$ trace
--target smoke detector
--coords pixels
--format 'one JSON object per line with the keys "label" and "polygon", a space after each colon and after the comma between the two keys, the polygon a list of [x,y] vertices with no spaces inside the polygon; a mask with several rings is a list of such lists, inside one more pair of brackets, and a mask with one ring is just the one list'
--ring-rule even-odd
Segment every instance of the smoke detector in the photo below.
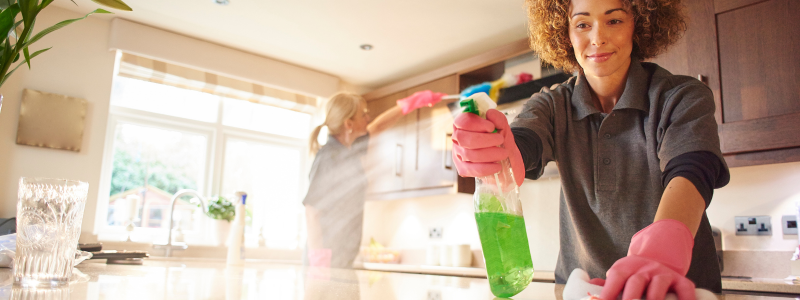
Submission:
{"label": "smoke detector", "polygon": [[231,2],[228,0],[212,0],[212,2],[216,3],[216,4],[224,6],[229,4]]}

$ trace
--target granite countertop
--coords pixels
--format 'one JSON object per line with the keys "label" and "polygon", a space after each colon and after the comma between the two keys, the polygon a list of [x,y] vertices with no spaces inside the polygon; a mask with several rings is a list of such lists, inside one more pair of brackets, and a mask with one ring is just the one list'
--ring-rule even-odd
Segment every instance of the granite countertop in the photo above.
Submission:
{"label": "granite countertop", "polygon": [[[247,261],[244,267],[229,267],[221,260],[199,259],[178,259],[158,260],[148,259],[141,265],[107,265],[103,263],[83,263],[77,267],[71,284],[65,288],[43,291],[39,289],[37,299],[65,299],[77,300],[86,299],[233,299],[379,299],[383,300],[402,299],[437,299],[482,300],[495,299],[489,289],[488,281],[482,278],[416,274],[379,271],[305,268],[298,265],[258,261]],[[513,298],[518,300],[531,299],[560,299],[562,285],[534,281],[521,293]],[[0,269],[0,299],[31,299],[31,291],[11,286],[11,269]],[[761,299],[770,297],[727,294],[721,294],[719,299],[741,300]]]}
{"label": "granite countertop", "polygon": [[[727,278],[723,277],[722,281],[723,291],[755,292],[792,294],[800,295],[800,282],[795,282],[790,280],[769,278]],[[484,268],[468,267],[449,267],[418,265],[392,264],[368,263],[363,263],[363,269],[370,270],[424,274],[428,274],[472,277],[481,278],[486,278],[486,272]],[[543,282],[554,283],[555,279],[554,272],[550,271],[535,271],[533,282]]]}

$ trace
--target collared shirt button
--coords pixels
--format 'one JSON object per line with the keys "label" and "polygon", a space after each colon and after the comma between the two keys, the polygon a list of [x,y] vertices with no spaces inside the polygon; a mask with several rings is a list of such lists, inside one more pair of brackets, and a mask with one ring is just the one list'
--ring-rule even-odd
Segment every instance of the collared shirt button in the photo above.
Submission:
{"label": "collared shirt button", "polygon": [[610,139],[611,137],[611,135],[610,134],[606,134],[603,136],[607,139]]}
{"label": "collared shirt button", "polygon": [[605,158],[604,160],[603,158],[603,162],[605,165],[609,165],[611,162],[611,160],[609,158]]}

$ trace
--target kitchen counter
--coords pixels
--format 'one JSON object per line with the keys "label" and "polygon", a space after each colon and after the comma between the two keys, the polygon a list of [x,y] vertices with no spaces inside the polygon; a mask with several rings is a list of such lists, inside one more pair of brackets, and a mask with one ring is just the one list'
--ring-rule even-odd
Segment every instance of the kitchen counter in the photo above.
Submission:
{"label": "kitchen counter", "polygon": [[[485,268],[469,267],[454,267],[436,266],[420,265],[398,264],[376,263],[363,263],[363,269],[369,270],[380,271],[397,272],[423,274],[454,276],[460,276],[482,278],[486,278],[487,276]],[[555,283],[555,276],[553,271],[535,271],[532,281],[537,282]]]}
{"label": "kitchen counter", "polygon": [[[436,299],[485,300],[494,299],[486,279],[478,278],[386,272],[381,271],[303,268],[297,265],[258,261],[248,261],[244,267],[229,267],[221,260],[199,259],[184,259],[154,260],[145,260],[144,265],[108,265],[101,263],[84,263],[76,267],[72,283],[66,288],[37,292],[41,294],[47,293],[46,299],[202,299],[379,299]],[[563,285],[533,281],[528,288],[513,298],[518,300],[529,299],[559,299]],[[0,299],[45,299],[30,297],[30,292],[11,286],[11,269],[0,269]],[[773,297],[726,294],[721,294],[719,300],[773,299]]]}
{"label": "kitchen counter", "polygon": [[[768,293],[779,293],[800,295],[800,282],[793,282],[782,279],[764,278],[722,278],[723,291],[755,292]],[[484,268],[466,267],[449,267],[399,264],[363,263],[363,269],[370,270],[424,274],[462,276],[481,278],[486,278],[486,272]],[[536,282],[542,282],[555,283],[554,271],[535,271],[533,281]]]}

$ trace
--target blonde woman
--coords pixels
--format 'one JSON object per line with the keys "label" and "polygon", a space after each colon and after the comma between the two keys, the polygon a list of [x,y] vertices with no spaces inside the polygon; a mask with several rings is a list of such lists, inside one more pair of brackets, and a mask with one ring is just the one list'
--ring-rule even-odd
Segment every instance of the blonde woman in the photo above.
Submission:
{"label": "blonde woman", "polygon": [[[310,180],[309,189],[303,203],[306,208],[306,214],[308,233],[306,262],[312,266],[324,267],[350,268],[354,259],[358,253],[361,239],[363,212],[367,179],[360,159],[366,155],[369,138],[383,132],[394,124],[404,115],[418,108],[432,105],[440,101],[445,94],[423,91],[397,101],[397,105],[380,114],[371,122],[368,114],[366,101],[360,95],[351,93],[340,93],[333,96],[326,105],[326,121],[314,129],[309,140],[311,153],[316,154],[309,176]],[[322,127],[328,127],[328,142],[321,148],[317,140]]]}
{"label": "blonde woman", "polygon": [[[555,272],[556,283],[564,283],[573,269],[583,268],[604,287],[600,297],[607,300],[618,299],[663,299],[668,291],[676,292],[680,299],[695,299],[694,286],[721,293],[721,280],[709,222],[705,213],[715,189],[729,182],[729,173],[721,154],[712,91],[701,82],[691,77],[674,75],[655,64],[642,61],[656,56],[678,40],[686,28],[680,0],[527,0],[531,45],[543,60],[576,76],[557,86],[534,94],[510,127],[502,113],[490,109],[485,120],[468,113],[455,118],[454,143],[454,163],[462,176],[483,176],[499,171],[498,161],[509,156],[515,173],[535,180],[549,161],[556,161],[561,176],[562,190],[560,200],[560,251]],[[496,151],[500,145],[508,151]],[[518,176],[517,183],[522,184],[522,176]]]}

